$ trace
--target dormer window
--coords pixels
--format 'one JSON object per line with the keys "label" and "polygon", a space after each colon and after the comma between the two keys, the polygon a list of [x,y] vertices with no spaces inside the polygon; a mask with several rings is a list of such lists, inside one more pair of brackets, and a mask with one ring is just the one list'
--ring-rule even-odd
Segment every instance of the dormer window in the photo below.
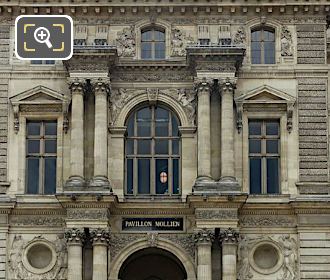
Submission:
{"label": "dormer window", "polygon": [[141,58],[143,59],[156,60],[165,59],[165,30],[160,28],[156,28],[154,27],[152,28],[147,28],[142,30],[141,33]]}
{"label": "dormer window", "polygon": [[251,33],[251,58],[252,64],[275,64],[275,29],[268,27],[260,27],[262,28],[253,29]]}

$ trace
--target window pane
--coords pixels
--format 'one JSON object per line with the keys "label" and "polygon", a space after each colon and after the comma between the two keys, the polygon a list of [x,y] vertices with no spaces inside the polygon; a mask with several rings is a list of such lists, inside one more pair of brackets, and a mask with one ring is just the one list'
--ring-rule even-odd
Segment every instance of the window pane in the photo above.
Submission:
{"label": "window pane", "polygon": [[178,155],[179,153],[179,140],[172,140],[172,154],[174,155]]}
{"label": "window pane", "polygon": [[279,193],[279,170],[278,159],[276,158],[267,158],[267,193]]}
{"label": "window pane", "polygon": [[164,59],[165,57],[165,43],[163,42],[156,42],[155,45],[155,58],[158,59]]}
{"label": "window pane", "polygon": [[156,180],[156,194],[167,194],[168,192],[168,160],[166,159],[156,159],[156,172],[155,176]]}
{"label": "window pane", "polygon": [[32,59],[31,64],[42,64],[42,60],[33,60]]}
{"label": "window pane", "polygon": [[253,31],[251,35],[251,40],[254,41],[260,41],[261,39],[261,32],[260,30],[258,31]]}
{"label": "window pane", "polygon": [[275,39],[275,35],[274,31],[264,30],[264,41],[274,41]]}
{"label": "window pane", "polygon": [[28,140],[28,147],[27,149],[29,154],[34,153],[40,153],[40,140]]}
{"label": "window pane", "polygon": [[261,64],[261,46],[260,42],[252,42],[251,45],[251,60],[253,64]]}
{"label": "window pane", "polygon": [[46,59],[45,64],[55,64],[55,61],[53,60],[47,60]]}
{"label": "window pane", "polygon": [[44,193],[47,194],[54,194],[56,191],[56,158],[45,158],[44,185]]}
{"label": "window pane", "polygon": [[169,112],[166,110],[161,108],[157,108],[156,110],[155,108],[155,135],[158,136],[168,136],[169,134]]}
{"label": "window pane", "polygon": [[157,31],[157,29],[154,34],[154,40],[159,41],[164,41],[165,39],[165,33],[161,31]]}
{"label": "window pane", "polygon": [[55,140],[45,140],[45,153],[56,153],[57,149],[57,141]]}
{"label": "window pane", "polygon": [[275,46],[274,42],[265,42],[264,45],[264,56],[265,64],[275,64]]}
{"label": "window pane", "polygon": [[158,154],[168,154],[168,140],[156,140],[155,143],[155,153]]}
{"label": "window pane", "polygon": [[137,150],[138,148],[138,154],[150,154],[151,152],[150,153],[151,140],[138,140],[138,145]]}
{"label": "window pane", "polygon": [[30,194],[36,194],[38,193],[39,183],[39,159],[35,158],[28,158],[27,161],[27,193]]}
{"label": "window pane", "polygon": [[144,59],[151,59],[152,57],[152,47],[151,43],[147,42],[142,42],[141,45],[141,58]]}
{"label": "window pane", "polygon": [[277,154],[278,152],[278,140],[267,140],[266,145],[266,152],[269,153],[273,153]]}
{"label": "window pane", "polygon": [[249,122],[249,135],[261,135],[261,122],[251,122],[253,121]]}
{"label": "window pane", "polygon": [[127,137],[131,137],[134,136],[134,118],[135,114],[132,114],[129,118],[127,122]]}
{"label": "window pane", "polygon": [[260,194],[261,192],[261,158],[250,158],[250,193],[253,194]]}
{"label": "window pane", "polygon": [[175,116],[172,116],[172,136],[179,136],[179,133],[178,124],[177,120]]}
{"label": "window pane", "polygon": [[173,182],[173,194],[179,194],[180,190],[179,181],[179,159],[173,159],[173,172],[172,176]]}
{"label": "window pane", "polygon": [[142,41],[146,41],[147,39],[149,42],[152,38],[152,31],[143,31],[141,35]]}
{"label": "window pane", "polygon": [[40,135],[40,131],[41,123],[39,122],[28,122],[27,125],[27,134],[30,135]]}
{"label": "window pane", "polygon": [[249,153],[261,153],[261,140],[249,140]]}
{"label": "window pane", "polygon": [[266,134],[269,135],[278,135],[279,133],[279,123],[277,122],[267,122],[266,125]]}
{"label": "window pane", "polygon": [[133,163],[133,159],[127,159],[126,174],[127,190],[127,194],[133,194]]}
{"label": "window pane", "polygon": [[57,122],[45,122],[45,135],[55,135],[56,137],[57,133]]}
{"label": "window pane", "polygon": [[138,193],[141,194],[149,194],[150,192],[150,159],[138,159]]}
{"label": "window pane", "polygon": [[151,134],[151,112],[150,108],[143,108],[137,112],[137,128],[138,136],[150,136]]}
{"label": "window pane", "polygon": [[126,142],[126,153],[127,155],[131,155],[134,154],[134,140],[132,139],[128,139]]}

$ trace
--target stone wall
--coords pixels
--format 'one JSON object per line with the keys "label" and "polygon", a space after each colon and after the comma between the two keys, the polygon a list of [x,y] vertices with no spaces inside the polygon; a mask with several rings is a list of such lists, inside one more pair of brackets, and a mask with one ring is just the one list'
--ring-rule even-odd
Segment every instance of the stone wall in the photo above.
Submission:
{"label": "stone wall", "polygon": [[326,39],[325,30],[325,25],[310,24],[306,25],[305,24],[301,25],[297,25],[297,64],[324,64],[326,61],[326,50],[325,37]]}
{"label": "stone wall", "polygon": [[318,79],[306,78],[298,80],[299,124],[299,155],[300,181],[321,182],[326,182],[328,179],[328,161],[327,134],[327,104],[326,100],[327,86],[327,79]]}

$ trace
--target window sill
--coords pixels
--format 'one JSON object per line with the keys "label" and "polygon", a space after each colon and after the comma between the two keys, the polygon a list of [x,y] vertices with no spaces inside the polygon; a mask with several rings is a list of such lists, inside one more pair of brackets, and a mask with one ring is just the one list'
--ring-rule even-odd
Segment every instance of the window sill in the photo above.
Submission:
{"label": "window sill", "polygon": [[124,200],[126,202],[133,202],[131,201],[137,202],[135,201],[144,202],[156,202],[154,203],[163,202],[176,202],[181,201],[181,195],[171,195],[173,196],[165,195],[140,195],[136,196],[130,195],[125,195]]}
{"label": "window sill", "polygon": [[289,203],[290,199],[290,195],[288,194],[249,194],[246,202],[249,203]]}
{"label": "window sill", "polygon": [[55,194],[50,195],[40,194],[18,194],[17,193],[16,198],[17,203],[45,203],[49,204],[50,203],[57,204],[58,202],[57,198],[56,198]]}

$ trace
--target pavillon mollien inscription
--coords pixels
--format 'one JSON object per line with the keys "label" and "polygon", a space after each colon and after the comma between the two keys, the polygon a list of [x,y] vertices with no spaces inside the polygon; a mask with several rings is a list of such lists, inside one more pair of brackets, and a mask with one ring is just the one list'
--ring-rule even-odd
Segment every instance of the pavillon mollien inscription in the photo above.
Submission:
{"label": "pavillon mollien inscription", "polygon": [[151,217],[153,218],[123,218],[122,221],[122,230],[125,231],[183,231],[183,218],[157,218]]}

